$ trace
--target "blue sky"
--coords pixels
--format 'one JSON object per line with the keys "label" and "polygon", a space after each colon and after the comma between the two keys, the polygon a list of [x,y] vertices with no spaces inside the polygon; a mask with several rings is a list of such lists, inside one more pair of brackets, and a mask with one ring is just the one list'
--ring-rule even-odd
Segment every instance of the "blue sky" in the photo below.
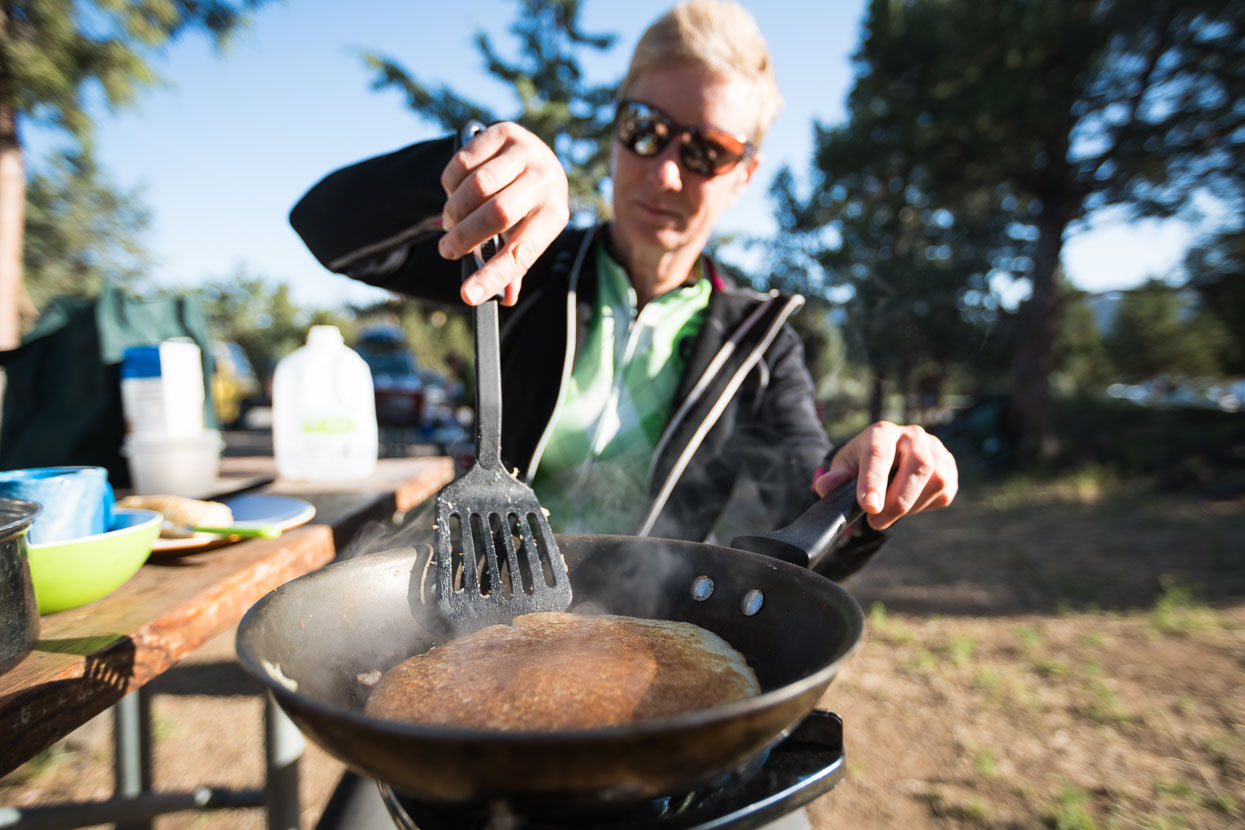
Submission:
{"label": "blue sky", "polygon": [[[192,287],[244,267],[250,273],[291,284],[297,302],[323,307],[378,298],[379,292],[324,271],[305,250],[286,222],[288,210],[306,188],[333,168],[437,134],[437,127],[414,117],[395,91],[370,91],[370,76],[356,52],[367,47],[392,56],[425,82],[440,81],[505,113],[514,105],[506,89],[485,75],[471,37],[483,28],[503,50],[513,45],[507,32],[515,11],[513,0],[467,0],[434,4],[408,0],[288,0],[263,8],[225,54],[219,54],[201,37],[185,38],[152,63],[168,83],[142,94],[136,106],[97,119],[97,155],[117,188],[136,189],[152,214],[152,227],[144,240],[155,254],[157,283]],[[775,227],[767,191],[771,176],[785,163],[801,175],[809,168],[814,118],[830,125],[842,121],[864,0],[745,0],[769,41],[786,104],[765,143],[764,163],[748,192],[720,221],[722,230],[772,231]],[[1193,233],[1184,223],[1130,225],[1106,218],[1089,232],[1073,236],[1065,247],[1065,266],[1073,283],[1093,291],[1129,287],[1151,276],[1165,276],[1177,265]],[[670,0],[586,0],[582,17],[585,30],[619,34],[614,50],[585,64],[591,80],[615,82],[642,28],[667,8]],[[31,128],[25,136],[36,157],[57,142],[55,136]]]}

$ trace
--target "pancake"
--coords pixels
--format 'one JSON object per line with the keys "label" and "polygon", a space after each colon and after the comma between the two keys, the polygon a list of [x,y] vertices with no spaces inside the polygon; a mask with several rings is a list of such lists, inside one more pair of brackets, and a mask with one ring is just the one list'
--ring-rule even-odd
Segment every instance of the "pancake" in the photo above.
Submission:
{"label": "pancake", "polygon": [[509,626],[491,626],[407,659],[384,673],[365,705],[366,714],[391,720],[485,730],[528,731],[591,729],[673,716],[760,694],[759,682],[741,654],[718,636],[692,623],[603,615],[598,617],[551,611],[520,616]]}

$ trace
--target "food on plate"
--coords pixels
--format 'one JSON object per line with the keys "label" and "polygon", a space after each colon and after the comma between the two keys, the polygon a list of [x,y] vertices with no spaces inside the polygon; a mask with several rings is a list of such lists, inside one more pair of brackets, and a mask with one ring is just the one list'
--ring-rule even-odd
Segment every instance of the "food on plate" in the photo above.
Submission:
{"label": "food on plate", "polygon": [[172,495],[130,495],[118,501],[118,507],[153,510],[162,514],[165,521],[179,527],[195,526],[212,527],[227,527],[233,524],[234,518],[231,509],[223,503]]}
{"label": "food on plate", "polygon": [[679,715],[760,694],[760,685],[742,655],[714,633],[691,623],[608,615],[592,616],[558,612],[519,615],[511,625],[490,626],[403,661],[384,673],[364,706],[366,714],[391,720],[486,730],[527,731],[590,729]]}

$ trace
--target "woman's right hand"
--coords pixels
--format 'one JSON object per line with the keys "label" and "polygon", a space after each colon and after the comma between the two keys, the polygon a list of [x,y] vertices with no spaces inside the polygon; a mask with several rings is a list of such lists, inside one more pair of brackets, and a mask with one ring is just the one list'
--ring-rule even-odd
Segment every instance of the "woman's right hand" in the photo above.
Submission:
{"label": "woman's right hand", "polygon": [[516,302],[524,275],[538,257],[564,229],[570,219],[567,176],[554,152],[534,134],[513,122],[504,122],[492,125],[474,137],[454,155],[442,174],[441,181],[448,196],[442,217],[445,234],[439,242],[439,254],[448,259],[460,259],[495,234],[504,241],[497,253],[461,287],[462,300],[474,306],[502,292],[505,306]]}
{"label": "woman's right hand", "polygon": [[954,457],[940,440],[917,425],[900,426],[886,421],[879,421],[869,426],[841,447],[835,454],[829,470],[814,482],[814,487],[821,497],[848,481],[856,478],[858,502],[868,516],[867,521],[874,529],[883,530],[904,516],[949,506],[958,491],[958,468]]}

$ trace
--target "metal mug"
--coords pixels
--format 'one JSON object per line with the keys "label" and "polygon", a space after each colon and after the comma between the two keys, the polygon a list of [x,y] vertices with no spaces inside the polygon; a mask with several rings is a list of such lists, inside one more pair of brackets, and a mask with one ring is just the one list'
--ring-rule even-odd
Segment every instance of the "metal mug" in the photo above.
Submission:
{"label": "metal mug", "polygon": [[13,499],[0,499],[0,673],[7,671],[19,663],[33,648],[39,637],[40,622],[28,560],[28,533],[30,526],[41,511],[41,506],[35,502]]}

